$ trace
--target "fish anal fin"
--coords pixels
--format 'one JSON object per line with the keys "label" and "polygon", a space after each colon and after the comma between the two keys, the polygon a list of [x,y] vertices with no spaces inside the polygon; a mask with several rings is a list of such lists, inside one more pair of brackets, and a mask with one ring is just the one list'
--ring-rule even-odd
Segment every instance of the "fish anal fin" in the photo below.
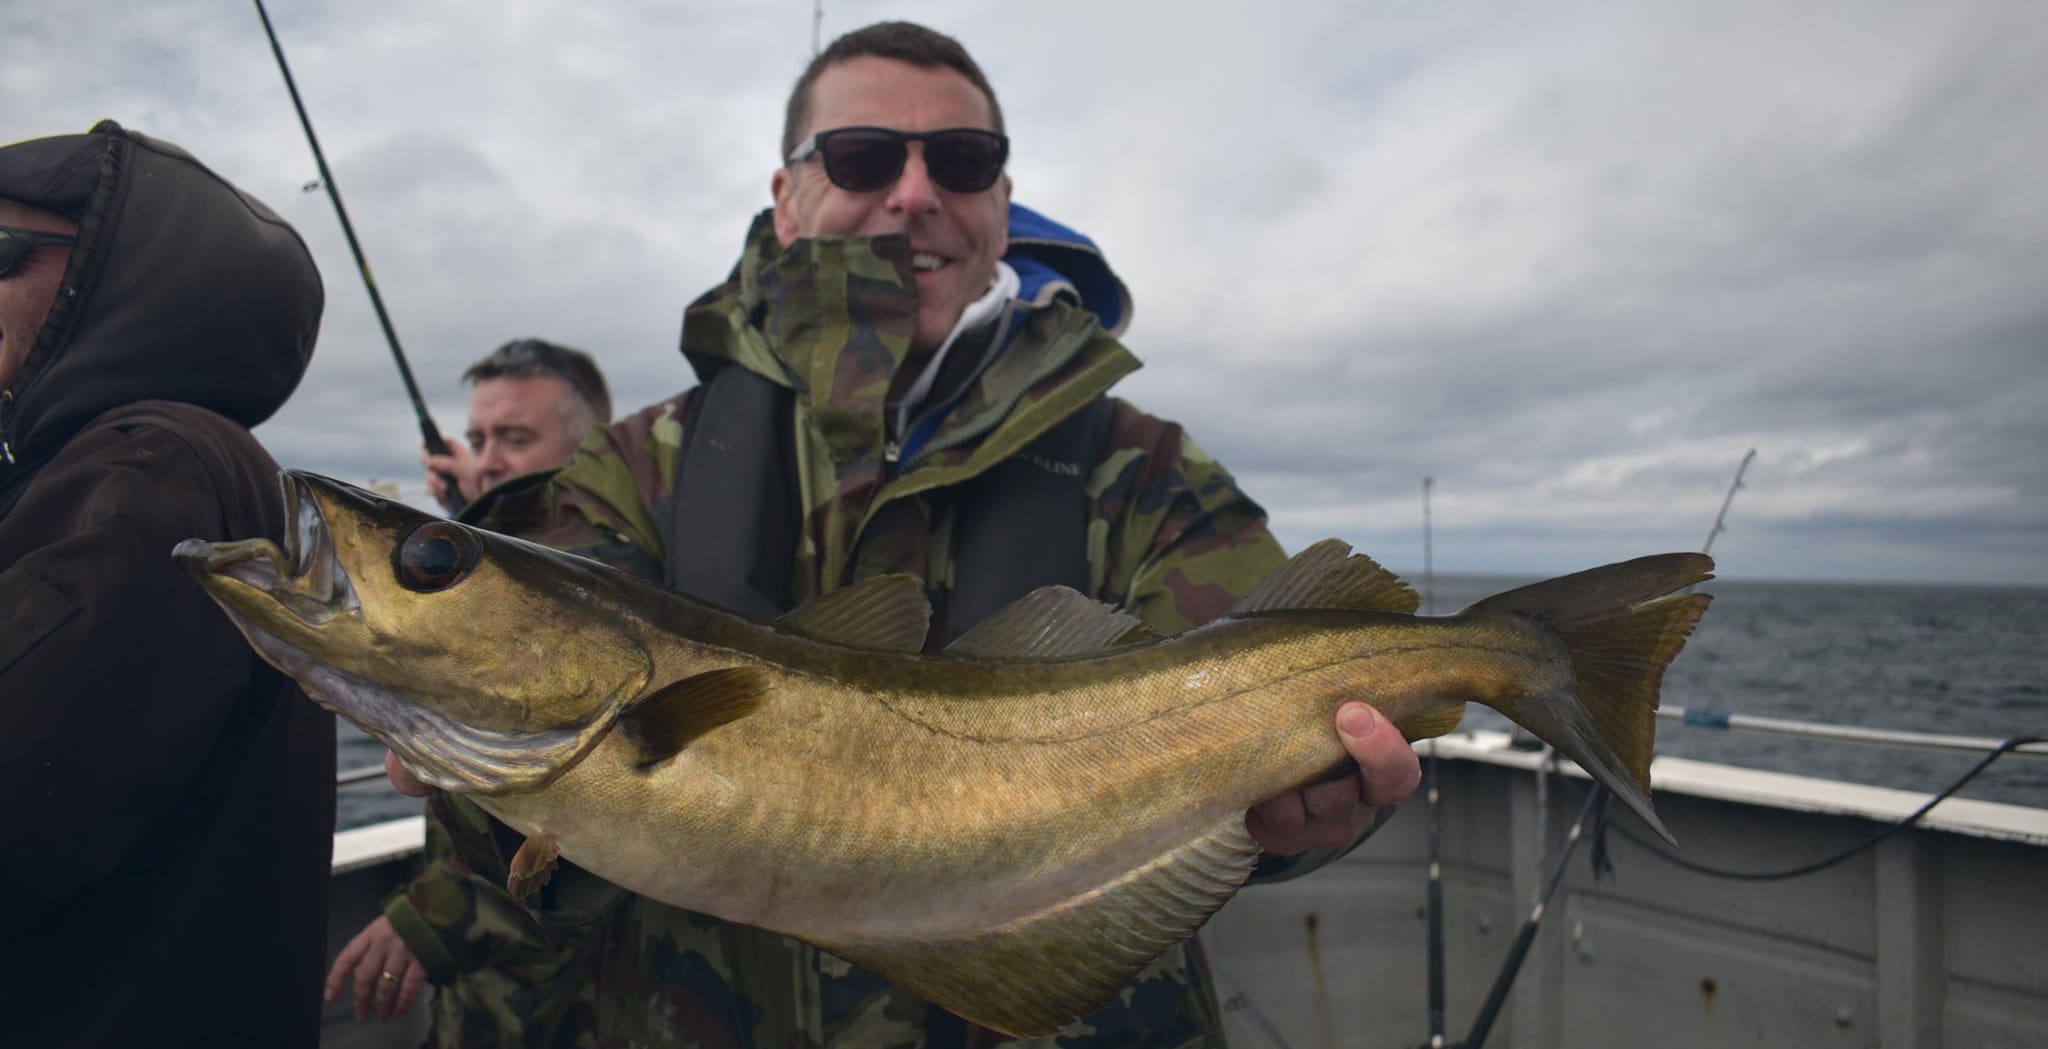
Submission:
{"label": "fish anal fin", "polygon": [[1237,813],[1205,835],[1111,881],[985,932],[937,941],[818,943],[825,949],[876,972],[957,1015],[1013,1037],[1045,1036],[1105,1005],[1164,952],[1193,933],[1238,890],[1260,855]]}
{"label": "fish anal fin", "polygon": [[506,890],[516,900],[524,900],[548,882],[554,871],[560,852],[555,835],[544,830],[536,829],[523,842],[510,861]]}
{"label": "fish anal fin", "polygon": [[692,740],[720,726],[744,717],[759,707],[772,684],[768,673],[759,667],[743,666],[716,669],[681,679],[632,704],[619,716],[618,727],[637,750],[638,763],[644,767],[672,758]]}
{"label": "fish anal fin", "polygon": [[1238,601],[1227,614],[1234,617],[1259,612],[1313,609],[1343,609],[1413,613],[1421,604],[1418,594],[1396,575],[1362,554],[1353,554],[1349,545],[1337,539],[1326,539],[1304,549]]}
{"label": "fish anal fin", "polygon": [[1157,639],[1157,635],[1133,616],[1063,586],[1050,586],[1037,589],[989,615],[945,648],[948,655],[987,659],[1055,659],[1085,656],[1116,647]]}
{"label": "fish anal fin", "polygon": [[931,611],[922,582],[909,574],[891,574],[874,577],[816,598],[777,618],[776,625],[816,639],[853,647],[879,651],[921,652],[928,634]]}

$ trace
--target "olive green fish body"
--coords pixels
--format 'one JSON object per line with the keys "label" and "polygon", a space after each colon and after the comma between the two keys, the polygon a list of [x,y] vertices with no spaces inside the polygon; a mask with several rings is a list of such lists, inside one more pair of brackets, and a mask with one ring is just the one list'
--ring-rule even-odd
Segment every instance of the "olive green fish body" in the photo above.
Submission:
{"label": "olive green fish body", "polygon": [[[521,831],[547,827],[572,861],[601,868],[638,893],[733,920],[799,935],[825,936],[981,928],[1080,893],[1266,799],[1320,777],[1347,759],[1330,728],[1338,705],[1364,695],[1411,739],[1438,734],[1456,722],[1468,697],[1508,696],[1531,680],[1557,680],[1554,647],[1532,629],[1512,624],[1321,612],[1234,620],[1123,651],[1047,665],[881,655],[869,679],[856,685],[783,669],[756,712],[696,738],[670,761],[643,772],[635,746],[612,735],[544,791],[478,799]],[[794,859],[805,868],[799,884],[764,876]],[[630,833],[621,833],[621,813],[635,815]]]}
{"label": "olive green fish body", "polygon": [[1415,595],[1389,573],[1331,540],[1302,552],[1217,622],[1174,638],[1154,638],[1131,618],[1054,587],[997,612],[939,654],[920,652],[929,611],[916,580],[887,576],[824,597],[771,624],[749,621],[570,556],[428,517],[320,477],[286,475],[295,526],[286,545],[182,543],[177,553],[268,659],[385,744],[422,780],[463,792],[530,838],[513,863],[516,894],[557,855],[661,902],[791,934],[873,969],[952,1011],[1012,1035],[1045,1034],[1099,1005],[1230,898],[1259,855],[1242,822],[1247,808],[1344,766],[1332,714],[1347,699],[1369,700],[1411,741],[1449,731],[1469,700],[1499,709],[1570,755],[1658,829],[1647,780],[1658,684],[1708,599],[1673,593],[1708,576],[1701,555],[1648,557],[1508,591],[1451,618],[1414,618]]}

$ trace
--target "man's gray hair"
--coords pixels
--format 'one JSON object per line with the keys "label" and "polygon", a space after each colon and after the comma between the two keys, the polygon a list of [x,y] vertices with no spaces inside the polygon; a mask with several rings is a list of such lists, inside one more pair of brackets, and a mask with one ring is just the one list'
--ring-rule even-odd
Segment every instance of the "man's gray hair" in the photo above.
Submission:
{"label": "man's gray hair", "polygon": [[462,374],[463,381],[473,384],[490,379],[552,376],[557,378],[590,409],[595,422],[608,425],[612,418],[611,399],[604,379],[593,358],[586,352],[536,338],[522,338],[508,342],[472,365]]}

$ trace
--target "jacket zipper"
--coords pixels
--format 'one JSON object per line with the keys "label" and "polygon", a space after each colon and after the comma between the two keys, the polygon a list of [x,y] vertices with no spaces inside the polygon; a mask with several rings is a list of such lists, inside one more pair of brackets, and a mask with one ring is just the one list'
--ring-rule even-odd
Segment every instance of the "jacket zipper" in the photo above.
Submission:
{"label": "jacket zipper", "polygon": [[913,456],[901,465],[897,475],[907,472],[932,454],[957,446],[985,435],[1007,418],[1016,405],[1028,391],[1071,359],[1071,352],[1066,352],[1068,343],[1079,341],[1084,334],[1070,332],[1058,347],[1062,352],[1046,354],[1046,361],[1018,386],[1016,391],[1002,407],[1000,412],[990,413],[988,421],[950,436],[943,441],[929,441]]}

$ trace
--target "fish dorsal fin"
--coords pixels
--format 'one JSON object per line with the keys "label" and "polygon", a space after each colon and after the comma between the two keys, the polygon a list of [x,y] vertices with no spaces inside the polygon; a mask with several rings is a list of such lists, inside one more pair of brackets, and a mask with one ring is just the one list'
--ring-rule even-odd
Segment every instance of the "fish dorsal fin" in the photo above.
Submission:
{"label": "fish dorsal fin", "polygon": [[752,713],[763,701],[772,684],[766,671],[758,667],[740,666],[712,670],[681,679],[630,705],[616,722],[626,738],[637,749],[638,763],[644,768],[672,757],[698,736]]}
{"label": "fish dorsal fin", "polygon": [[880,651],[921,652],[929,630],[931,610],[921,581],[909,574],[891,574],[874,577],[813,599],[775,620],[776,625],[822,640],[852,647]]}
{"label": "fish dorsal fin", "polygon": [[1014,1037],[1044,1036],[1106,1004],[1162,953],[1194,932],[1237,891],[1252,870],[1260,851],[1244,828],[1242,814],[1234,814],[1204,835],[1101,885],[991,929],[963,933],[956,938],[817,944],[822,948],[873,971],[959,1016]]}
{"label": "fish dorsal fin", "polygon": [[1397,576],[1362,554],[1352,554],[1348,544],[1336,539],[1325,539],[1301,551],[1236,603],[1227,614],[1235,617],[1256,612],[1313,609],[1344,609],[1413,613],[1421,604],[1418,594]]}
{"label": "fish dorsal fin", "polygon": [[1048,586],[1037,589],[993,613],[951,643],[945,650],[948,655],[985,659],[1058,659],[1094,654],[1119,645],[1154,639],[1158,636],[1135,617],[1064,586]]}

